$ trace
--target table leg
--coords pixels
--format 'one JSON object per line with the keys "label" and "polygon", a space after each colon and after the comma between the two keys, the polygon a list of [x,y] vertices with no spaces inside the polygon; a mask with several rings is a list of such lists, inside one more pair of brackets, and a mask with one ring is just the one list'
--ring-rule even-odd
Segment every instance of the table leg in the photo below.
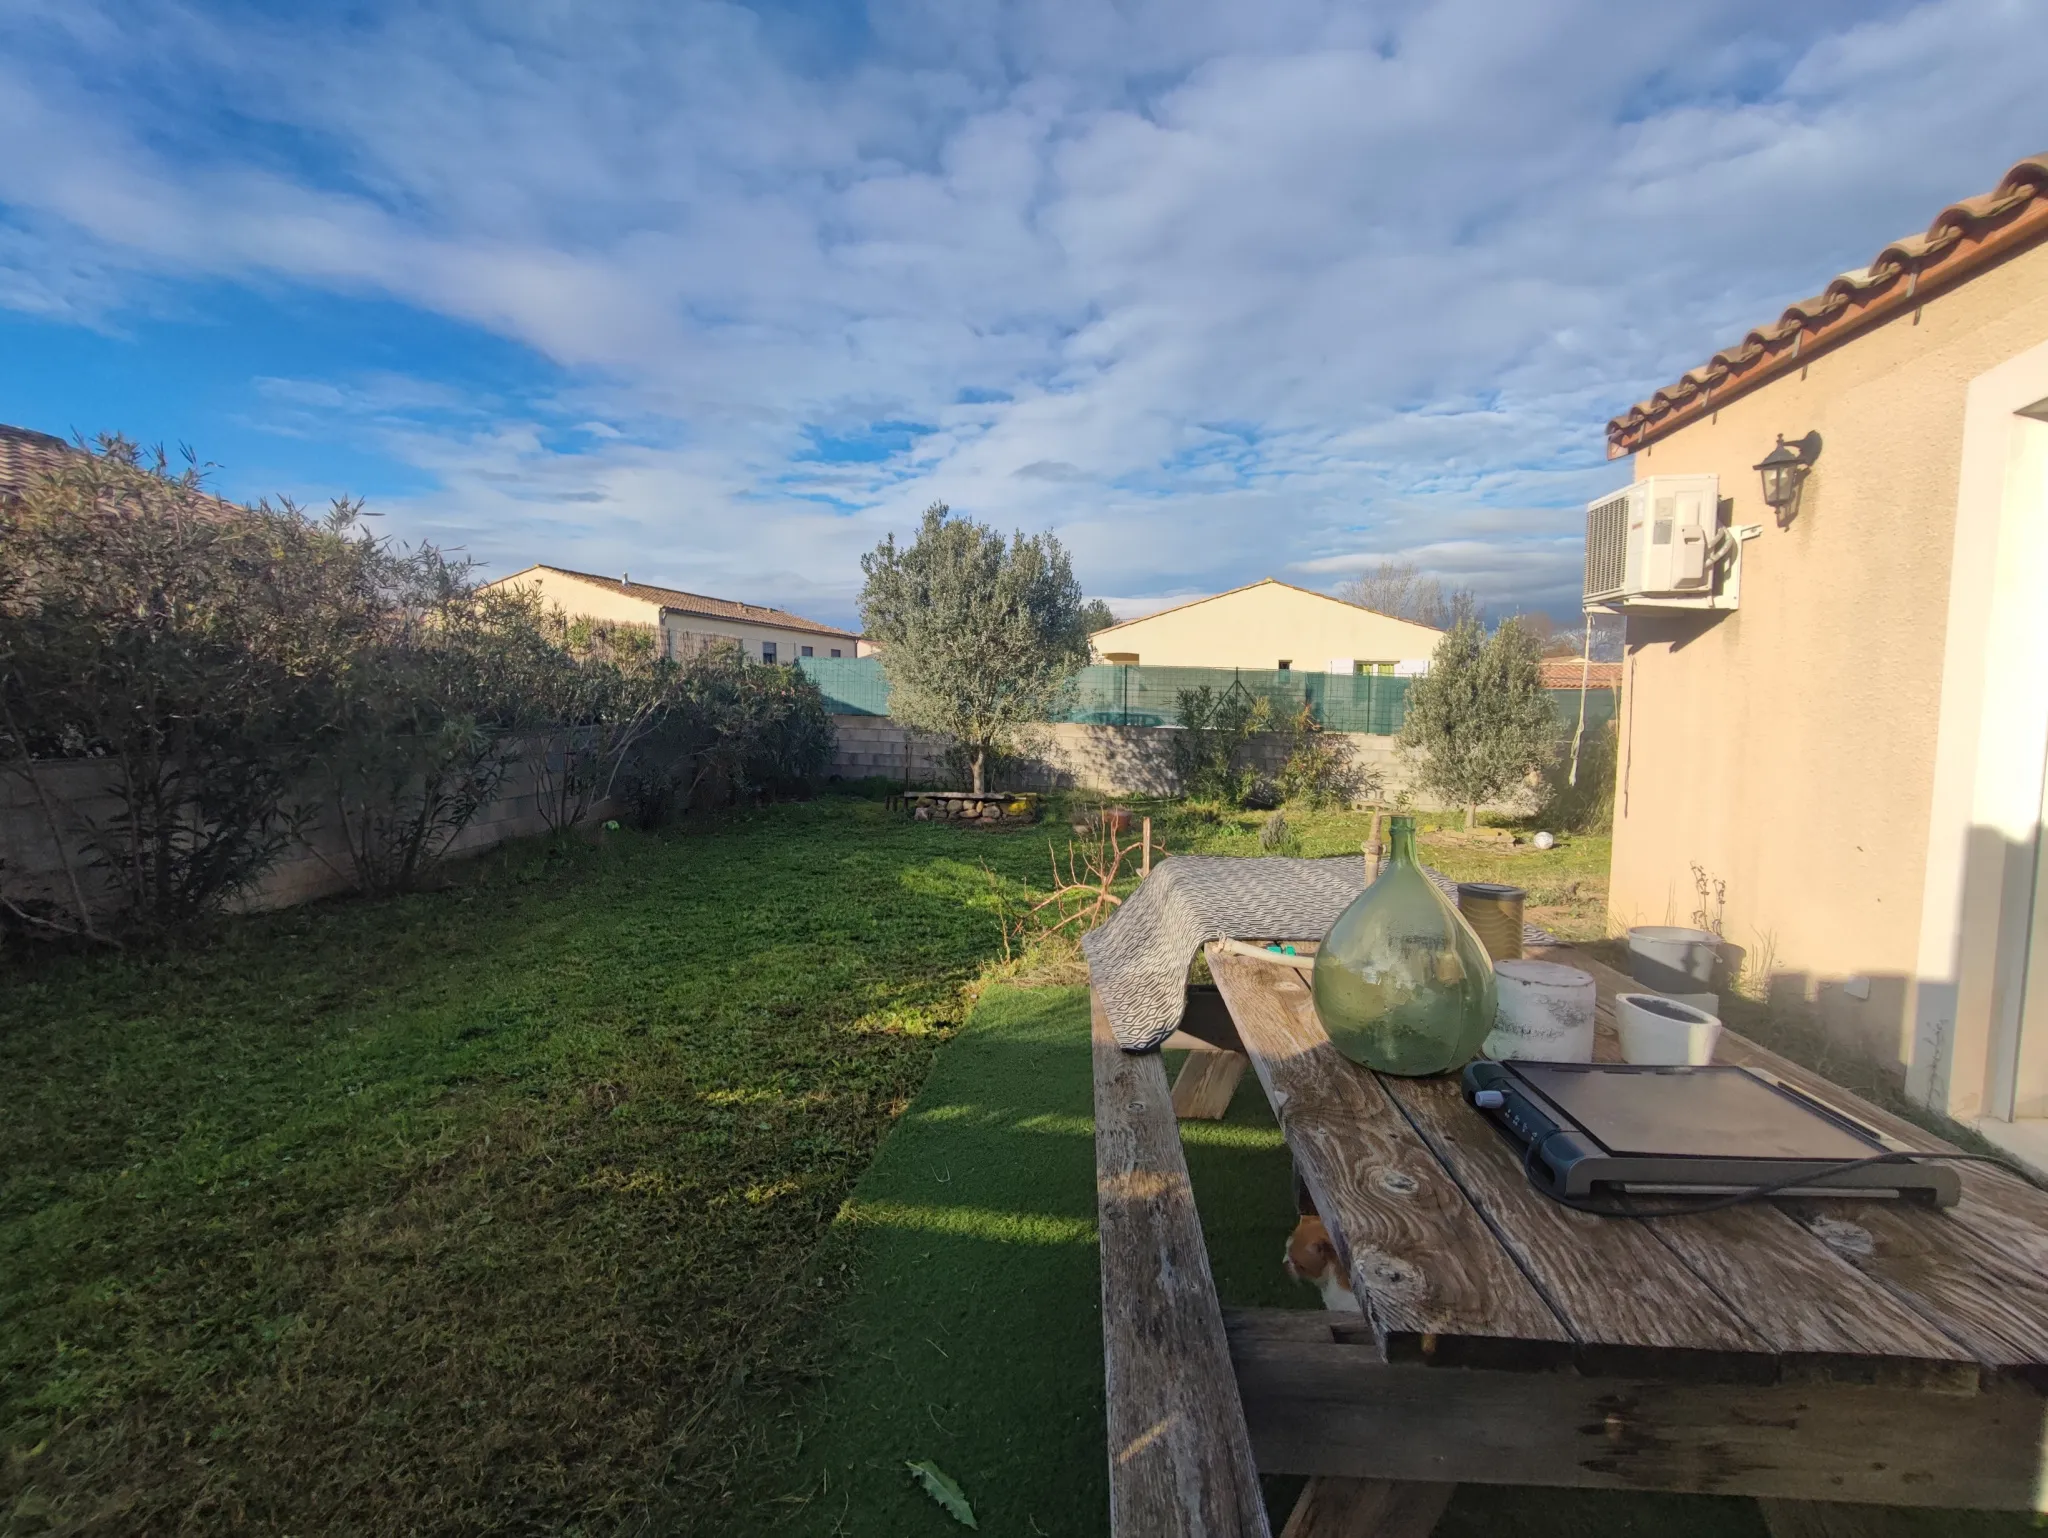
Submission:
{"label": "table leg", "polygon": [[1451,1484],[1319,1476],[1310,1479],[1286,1524],[1280,1538],[1428,1538],[1457,1487]]}
{"label": "table leg", "polygon": [[1227,1112],[1233,1095],[1249,1064],[1248,1058],[1240,1053],[1217,1049],[1190,1051],[1173,1083],[1171,1095],[1174,1114],[1179,1119],[1221,1119]]}

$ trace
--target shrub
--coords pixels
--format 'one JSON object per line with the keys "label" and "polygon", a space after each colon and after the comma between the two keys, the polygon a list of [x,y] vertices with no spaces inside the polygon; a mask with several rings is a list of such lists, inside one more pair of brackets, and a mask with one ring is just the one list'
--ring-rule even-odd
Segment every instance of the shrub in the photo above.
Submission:
{"label": "shrub", "polygon": [[1611,720],[1587,732],[1581,744],[1574,784],[1569,740],[1560,746],[1544,764],[1541,802],[1536,815],[1539,824],[1553,831],[1589,833],[1606,831],[1612,827],[1618,754],[1618,736],[1615,723]]}
{"label": "shrub", "polygon": [[1312,706],[1305,702],[1288,727],[1289,752],[1276,784],[1283,800],[1316,809],[1349,805],[1362,794],[1378,795],[1382,788],[1379,777],[1360,768],[1348,737],[1327,731],[1315,717]]}
{"label": "shrub", "polygon": [[1245,809],[1267,811],[1275,810],[1283,804],[1284,795],[1280,785],[1273,777],[1262,772],[1248,772],[1242,778],[1237,804]]}
{"label": "shrub", "polygon": [[814,796],[828,769],[836,746],[834,726],[819,685],[795,666],[748,666],[747,673],[754,703],[753,727],[741,785],[745,792],[771,797]]}
{"label": "shrub", "polygon": [[[829,765],[833,732],[818,689],[790,668],[748,667],[731,651],[681,664],[658,660],[652,628],[571,620],[526,593],[478,590],[467,563],[368,537],[348,500],[317,521],[290,504],[238,507],[206,494],[199,475],[110,437],[66,461],[18,498],[0,498],[0,771],[26,783],[65,866],[58,896],[26,882],[0,894],[0,917],[38,933],[106,940],[172,931],[209,916],[258,883],[317,816],[331,817],[345,847],[349,880],[365,893],[415,887],[500,789],[514,752],[538,752],[538,806],[551,827],[565,829],[618,789],[628,761],[657,818],[681,786],[685,802],[714,777],[723,796],[808,791]],[[45,767],[57,759],[101,760],[113,811],[101,814],[62,798]]]}
{"label": "shrub", "polygon": [[793,666],[750,663],[736,646],[708,649],[684,661],[653,664],[649,680],[659,699],[647,727],[627,748],[618,790],[640,825],[650,827],[693,805],[722,803],[748,796],[812,794],[830,763],[834,745],[833,728],[820,690],[811,679]]}
{"label": "shrub", "polygon": [[[290,802],[320,743],[338,724],[337,680],[378,623],[380,547],[353,532],[354,506],[342,502],[325,522],[308,521],[293,506],[236,508],[205,495],[196,469],[173,472],[161,452],[149,457],[110,437],[0,507],[0,768],[29,782],[60,852],[78,839],[86,868],[67,865],[68,904],[9,901],[11,915],[39,930],[95,936],[174,929],[216,910],[259,880],[286,849],[310,810]],[[81,756],[105,762],[114,811],[101,817],[58,803],[38,763]]]}
{"label": "shrub", "polygon": [[1220,693],[1206,685],[1178,692],[1176,702],[1180,729],[1171,736],[1169,749],[1177,788],[1183,797],[1216,800],[1233,806],[1243,804],[1258,775],[1240,762],[1254,737],[1270,728],[1271,706],[1235,684]]}
{"label": "shrub", "polygon": [[530,648],[535,621],[533,606],[518,595],[471,590],[465,568],[448,563],[429,546],[392,561],[402,585],[374,642],[361,649],[339,690],[345,706],[338,732],[320,754],[318,772],[348,853],[356,889],[371,894],[411,890],[445,857],[456,838],[496,796],[511,765],[516,742],[505,734],[521,717],[516,677],[522,652]]}
{"label": "shrub", "polygon": [[1299,853],[1299,842],[1283,811],[1275,810],[1261,828],[1258,841],[1262,853],[1281,855],[1295,855]]}

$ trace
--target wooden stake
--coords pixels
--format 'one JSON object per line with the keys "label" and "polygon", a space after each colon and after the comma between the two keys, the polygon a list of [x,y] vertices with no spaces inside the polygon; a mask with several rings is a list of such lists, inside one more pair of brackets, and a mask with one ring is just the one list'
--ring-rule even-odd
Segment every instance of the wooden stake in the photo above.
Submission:
{"label": "wooden stake", "polygon": [[1152,860],[1152,820],[1148,815],[1142,821],[1142,845],[1141,878],[1149,876]]}
{"label": "wooden stake", "polygon": [[1316,958],[1314,954],[1291,954],[1268,950],[1263,947],[1232,938],[1226,938],[1211,943],[1218,949],[1229,954],[1252,960],[1289,967],[1301,972],[1313,973]]}

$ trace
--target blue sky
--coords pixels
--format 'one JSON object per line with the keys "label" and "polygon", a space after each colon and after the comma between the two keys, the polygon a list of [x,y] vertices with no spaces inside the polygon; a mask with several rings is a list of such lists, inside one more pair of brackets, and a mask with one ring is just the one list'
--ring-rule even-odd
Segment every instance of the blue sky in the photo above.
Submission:
{"label": "blue sky", "polygon": [[1089,589],[1124,610],[1271,575],[1323,588],[1389,556],[1476,587],[1491,606],[1576,607],[1579,507],[1627,473],[1603,459],[1604,420],[2048,143],[2048,6],[2029,0],[1629,6],[1608,3],[877,0],[874,4],[533,3],[227,5],[0,0],[0,422],[193,445],[232,496],[364,494],[392,534],[460,546],[498,574],[541,559],[851,619],[861,554],[936,498],[997,525],[1058,530]]}

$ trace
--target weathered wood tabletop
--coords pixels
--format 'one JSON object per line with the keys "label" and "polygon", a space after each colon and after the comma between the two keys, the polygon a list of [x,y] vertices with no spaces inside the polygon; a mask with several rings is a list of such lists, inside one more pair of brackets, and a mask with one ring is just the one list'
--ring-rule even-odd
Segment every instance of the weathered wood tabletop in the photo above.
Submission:
{"label": "weathered wood tabletop", "polygon": [[[1216,1059],[1247,1058],[1275,1111],[1299,1174],[1346,1262],[1363,1316],[1284,1310],[1223,1311],[1216,1302],[1172,1113],[1220,1115],[1230,1064],[1201,1062],[1188,1077],[1209,1092],[1170,1097],[1159,1060],[1120,1053],[1097,1018],[1098,1146],[1107,1125],[1115,1159],[1101,1167],[1105,1344],[1109,1367],[1114,1531],[1264,1533],[1244,1447],[1259,1473],[1315,1475],[1288,1533],[1426,1534],[1458,1481],[1754,1495],[1780,1533],[1869,1530],[1848,1504],[2039,1509],[2048,1501],[2048,1194],[1999,1169],[1963,1165],[1963,1201],[1947,1211],[1885,1200],[1777,1200],[1648,1224],[1570,1211],[1531,1189],[1515,1153],[1463,1100],[1456,1080],[1382,1077],[1346,1061],[1329,1042],[1298,972],[1211,946],[1208,962],[1230,1019],[1200,1043]],[[1760,1068],[1848,1109],[1902,1144],[1931,1152],[1948,1144],[1730,1032],[1718,1059]],[[1587,955],[1561,946],[1537,954],[1593,973],[1599,985],[1597,1057],[1619,1060],[1610,1000],[1633,984]]]}

